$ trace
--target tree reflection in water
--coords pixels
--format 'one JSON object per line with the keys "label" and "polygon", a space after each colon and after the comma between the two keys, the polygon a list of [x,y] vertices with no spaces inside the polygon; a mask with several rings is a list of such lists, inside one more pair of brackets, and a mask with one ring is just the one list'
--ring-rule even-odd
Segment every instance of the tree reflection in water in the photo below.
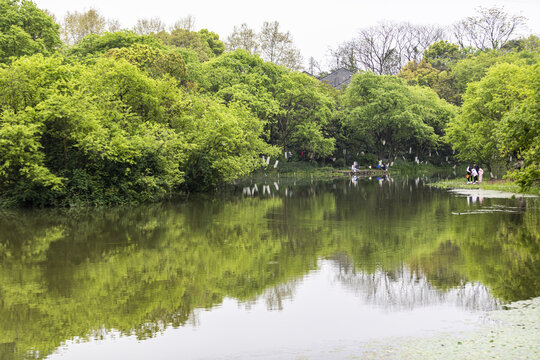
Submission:
{"label": "tree reflection in water", "polygon": [[444,291],[433,286],[421,271],[413,271],[405,265],[391,272],[380,269],[372,273],[357,272],[351,267],[351,262],[346,260],[342,255],[332,261],[335,272],[335,280],[350,290],[365,303],[374,305],[387,311],[395,311],[412,310],[419,307],[425,307],[443,304],[451,304],[471,310],[486,311],[500,308],[500,301],[492,296],[486,286],[477,282],[470,282],[464,283],[460,286]]}
{"label": "tree reflection in water", "polygon": [[[537,200],[500,199],[467,205],[466,199],[422,186],[422,179],[383,181],[359,180],[355,187],[347,180],[321,183],[282,181],[256,196],[240,196],[224,193],[220,196],[198,198],[183,203],[150,205],[127,209],[50,210],[2,212],[0,216],[0,354],[6,358],[45,357],[68,339],[99,337],[114,329],[124,335],[135,334],[140,340],[152,337],[170,328],[198,322],[194,315],[196,309],[211,309],[228,296],[248,305],[263,297],[269,310],[281,310],[287,300],[294,301],[295,289],[305,276],[319,267],[321,259],[332,259],[336,280],[370,303],[392,310],[425,306],[448,300],[472,310],[492,309],[502,303],[540,295],[540,219]],[[485,213],[462,216],[451,215],[472,208],[504,206],[521,209],[513,213]],[[238,194],[247,186],[240,184]]]}

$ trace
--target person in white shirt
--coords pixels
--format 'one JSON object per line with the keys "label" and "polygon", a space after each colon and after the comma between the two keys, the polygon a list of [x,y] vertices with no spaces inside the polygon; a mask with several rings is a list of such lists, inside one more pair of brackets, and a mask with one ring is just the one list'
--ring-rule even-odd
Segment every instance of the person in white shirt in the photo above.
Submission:
{"label": "person in white shirt", "polygon": [[473,179],[473,183],[476,184],[478,183],[478,173],[476,169],[474,168],[476,167],[472,167],[471,172],[472,177]]}

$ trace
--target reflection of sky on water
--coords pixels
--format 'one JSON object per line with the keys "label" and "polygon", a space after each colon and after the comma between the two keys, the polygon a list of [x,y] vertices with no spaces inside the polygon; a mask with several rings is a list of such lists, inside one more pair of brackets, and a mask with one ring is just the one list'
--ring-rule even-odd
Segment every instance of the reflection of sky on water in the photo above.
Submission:
{"label": "reflection of sky on water", "polygon": [[357,351],[363,342],[382,340],[386,338],[413,336],[434,336],[442,332],[454,332],[472,329],[480,321],[481,313],[469,309],[482,310],[497,308],[497,303],[480,284],[465,284],[458,289],[452,289],[445,292],[432,288],[422,275],[414,275],[405,267],[391,275],[380,271],[370,274],[352,271],[343,260],[320,260],[318,269],[299,279],[268,289],[256,299],[245,303],[227,297],[220,305],[208,310],[196,310],[192,321],[184,327],[166,329],[163,333],[144,341],[138,341],[133,337],[120,337],[112,331],[103,340],[78,344],[71,341],[49,359],[75,358],[80,359],[116,359],[120,358],[141,359],[153,358],[172,359],[293,359],[300,354],[313,359],[340,358],[337,354],[343,351]]}

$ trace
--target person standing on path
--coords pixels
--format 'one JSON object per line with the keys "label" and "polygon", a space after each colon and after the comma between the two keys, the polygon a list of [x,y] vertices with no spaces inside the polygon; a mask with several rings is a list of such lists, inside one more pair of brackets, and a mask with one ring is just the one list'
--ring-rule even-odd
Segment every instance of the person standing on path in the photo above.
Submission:
{"label": "person standing on path", "polygon": [[471,168],[473,168],[469,165],[467,168],[466,172],[467,172],[466,176],[468,184],[470,184],[472,180],[471,177]]}
{"label": "person standing on path", "polygon": [[472,183],[475,184],[479,183],[478,182],[478,173],[475,167],[473,166],[471,170]]}

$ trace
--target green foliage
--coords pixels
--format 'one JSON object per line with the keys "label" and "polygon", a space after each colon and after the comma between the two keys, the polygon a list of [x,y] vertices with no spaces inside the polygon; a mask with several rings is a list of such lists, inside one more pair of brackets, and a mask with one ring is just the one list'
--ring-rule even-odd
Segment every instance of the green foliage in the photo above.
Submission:
{"label": "green foliage", "polygon": [[179,28],[178,28],[171,31],[170,33],[163,31],[152,35],[154,36],[165,44],[169,46],[180,48],[185,48],[194,51],[197,55],[200,62],[207,61],[218,53],[223,52],[219,39],[216,39],[216,34],[207,31],[195,32]]}
{"label": "green foliage", "polygon": [[131,45],[138,44],[145,45],[149,47],[159,49],[163,48],[163,44],[157,39],[149,35],[138,35],[132,31],[128,30],[123,30],[116,32],[107,32],[102,35],[94,34],[90,34],[84,38],[74,46],[68,50],[68,54],[76,56],[80,58],[84,58],[88,56],[100,56],[112,49],[118,49],[133,46]]}
{"label": "green foliage", "polygon": [[104,56],[116,59],[124,59],[133,64],[148,74],[153,78],[158,78],[162,77],[166,74],[176,79],[180,84],[186,84],[187,80],[187,71],[183,56],[180,53],[172,51],[167,52],[145,45],[139,44],[135,44],[128,48],[114,49],[109,50]]}
{"label": "green foliage", "polygon": [[512,52],[508,53],[493,50],[470,55],[466,58],[459,61],[452,67],[451,74],[456,88],[459,94],[464,94],[469,83],[479,81],[484,77],[491,66],[501,63],[510,63],[528,65],[533,64],[538,61],[538,55],[533,52],[526,51],[517,53]]}
{"label": "green foliage", "polygon": [[511,40],[506,43],[502,46],[502,51],[518,51],[516,52],[525,51],[539,51],[540,47],[540,38],[535,35],[531,35],[526,38],[522,38],[515,40]]}
{"label": "green foliage", "polygon": [[2,109],[10,109],[16,112],[25,110],[28,107],[34,107],[39,103],[47,98],[50,93],[55,91],[62,92],[67,90],[67,83],[72,76],[70,69],[62,64],[62,59],[58,57],[50,57],[46,58],[39,54],[31,57],[23,57],[15,61],[8,67],[0,68],[0,87],[2,90],[0,93],[0,105]]}
{"label": "green foliage", "polygon": [[459,46],[444,40],[442,40],[432,44],[424,51],[424,55],[423,60],[430,64],[435,68],[441,71],[447,70],[458,60],[464,57],[466,51],[459,48]]}
{"label": "green foliage", "polygon": [[10,198],[19,203],[24,204],[38,203],[43,205],[51,200],[47,193],[57,193],[63,186],[64,179],[53,174],[45,165],[45,154],[41,151],[42,147],[39,141],[42,131],[41,124],[33,122],[33,111],[15,113],[10,110],[4,110],[0,119],[0,160],[0,191],[4,197]]}
{"label": "green foliage", "polygon": [[402,78],[406,80],[408,85],[416,86],[415,85],[430,87],[434,88],[438,80],[438,76],[440,71],[433,67],[430,63],[424,59],[417,63],[413,61],[410,62],[399,71],[398,77]]}
{"label": "green foliage", "polygon": [[313,157],[322,157],[327,156],[333,152],[334,144],[334,139],[330,138],[325,139],[322,128],[328,124],[335,106],[334,98],[324,85],[312,77],[296,72],[286,72],[277,84],[274,97],[280,106],[275,118],[275,122],[271,123],[271,135],[277,136],[277,142],[284,150],[288,150],[292,139],[295,151],[305,151]]}
{"label": "green foliage", "polygon": [[304,74],[290,71],[284,68],[262,60],[257,55],[252,55],[243,49],[234,52],[225,54],[202,65],[203,78],[201,82],[201,87],[204,92],[213,94],[228,104],[240,103],[246,106],[260,119],[265,122],[270,144],[279,146],[286,151],[305,152],[311,153],[313,157],[325,157],[333,151],[333,140],[324,135],[324,128],[328,123],[335,107],[335,99],[332,91],[315,79]]}
{"label": "green foliage", "polygon": [[344,95],[344,123],[354,137],[364,139],[367,149],[373,149],[378,155],[380,159],[389,158],[407,152],[411,146],[416,152],[425,153],[438,148],[441,140],[442,130],[447,122],[454,116],[455,110],[452,106],[441,100],[429,89],[409,86],[405,85],[402,80],[394,76],[379,76],[366,72],[354,76]]}
{"label": "green foliage", "polygon": [[262,165],[261,155],[273,155],[278,151],[263,140],[264,123],[239,103],[224,105],[213,99],[194,94],[189,95],[182,89],[181,82],[187,82],[183,55],[173,51],[169,52],[136,43],[133,47],[109,50],[107,57],[97,58],[90,64],[71,64],[59,57],[44,58],[40,55],[19,59],[10,66],[0,70],[0,105],[3,112],[0,135],[1,148],[3,196],[21,204],[36,205],[67,205],[137,203],[168,198],[185,189],[200,190],[246,175]]}
{"label": "green foliage", "polygon": [[9,62],[11,57],[16,57],[38,53],[51,54],[61,43],[59,33],[59,27],[50,16],[36,7],[35,3],[29,0],[0,0],[0,63],[5,63]]}
{"label": "green foliage", "polygon": [[[459,116],[449,124],[447,131],[449,141],[455,149],[460,151],[459,158],[463,160],[474,161],[485,163],[489,170],[495,163],[503,161],[503,157],[513,155],[518,157],[533,151],[538,143],[538,108],[535,90],[537,86],[538,66],[525,66],[521,64],[515,64],[501,63],[490,68],[484,78],[478,82],[470,84],[464,97],[464,102],[462,110]],[[530,159],[533,165],[534,155]]]}
{"label": "green foliage", "polygon": [[325,138],[320,125],[315,122],[309,122],[298,125],[291,137],[291,142],[292,146],[298,149],[303,149],[306,153],[311,154],[316,158],[322,158],[330,156],[334,151],[335,143],[335,139],[331,138]]}
{"label": "green foliage", "polygon": [[[461,105],[463,101],[462,97],[466,90],[469,83],[481,80],[491,66],[501,63],[518,63],[526,65],[534,64],[538,58],[538,53],[534,49],[534,45],[522,45],[524,51],[516,52],[493,50],[471,53],[469,49],[459,49],[457,45],[441,41],[431,45],[425,52],[423,60],[418,63],[412,61],[400,70],[399,76],[405,79],[409,85],[415,85],[428,86],[435,90],[440,97],[455,105]],[[532,40],[528,42],[521,40],[524,44],[532,44]]]}
{"label": "green foliage", "polygon": [[534,66],[523,68],[525,85],[527,90],[512,109],[504,115],[496,132],[499,138],[498,148],[504,156],[513,156],[522,160],[522,164],[523,169],[517,170],[508,175],[515,180],[523,189],[529,189],[532,187],[540,187],[540,62]]}
{"label": "green foliage", "polygon": [[206,29],[201,29],[199,33],[202,39],[208,43],[208,45],[212,51],[215,56],[218,56],[224,53],[225,49],[225,44],[219,39],[219,35]]}
{"label": "green foliage", "polygon": [[214,187],[220,183],[227,182],[248,175],[256,169],[262,166],[261,154],[268,156],[277,154],[278,150],[264,142],[261,136],[263,132],[263,123],[248,110],[240,104],[234,104],[227,107],[210,99],[193,97],[191,103],[190,117],[194,118],[190,121],[186,121],[187,126],[184,130],[188,140],[193,146],[186,167],[186,175],[188,179],[188,186],[193,189],[206,189]]}

